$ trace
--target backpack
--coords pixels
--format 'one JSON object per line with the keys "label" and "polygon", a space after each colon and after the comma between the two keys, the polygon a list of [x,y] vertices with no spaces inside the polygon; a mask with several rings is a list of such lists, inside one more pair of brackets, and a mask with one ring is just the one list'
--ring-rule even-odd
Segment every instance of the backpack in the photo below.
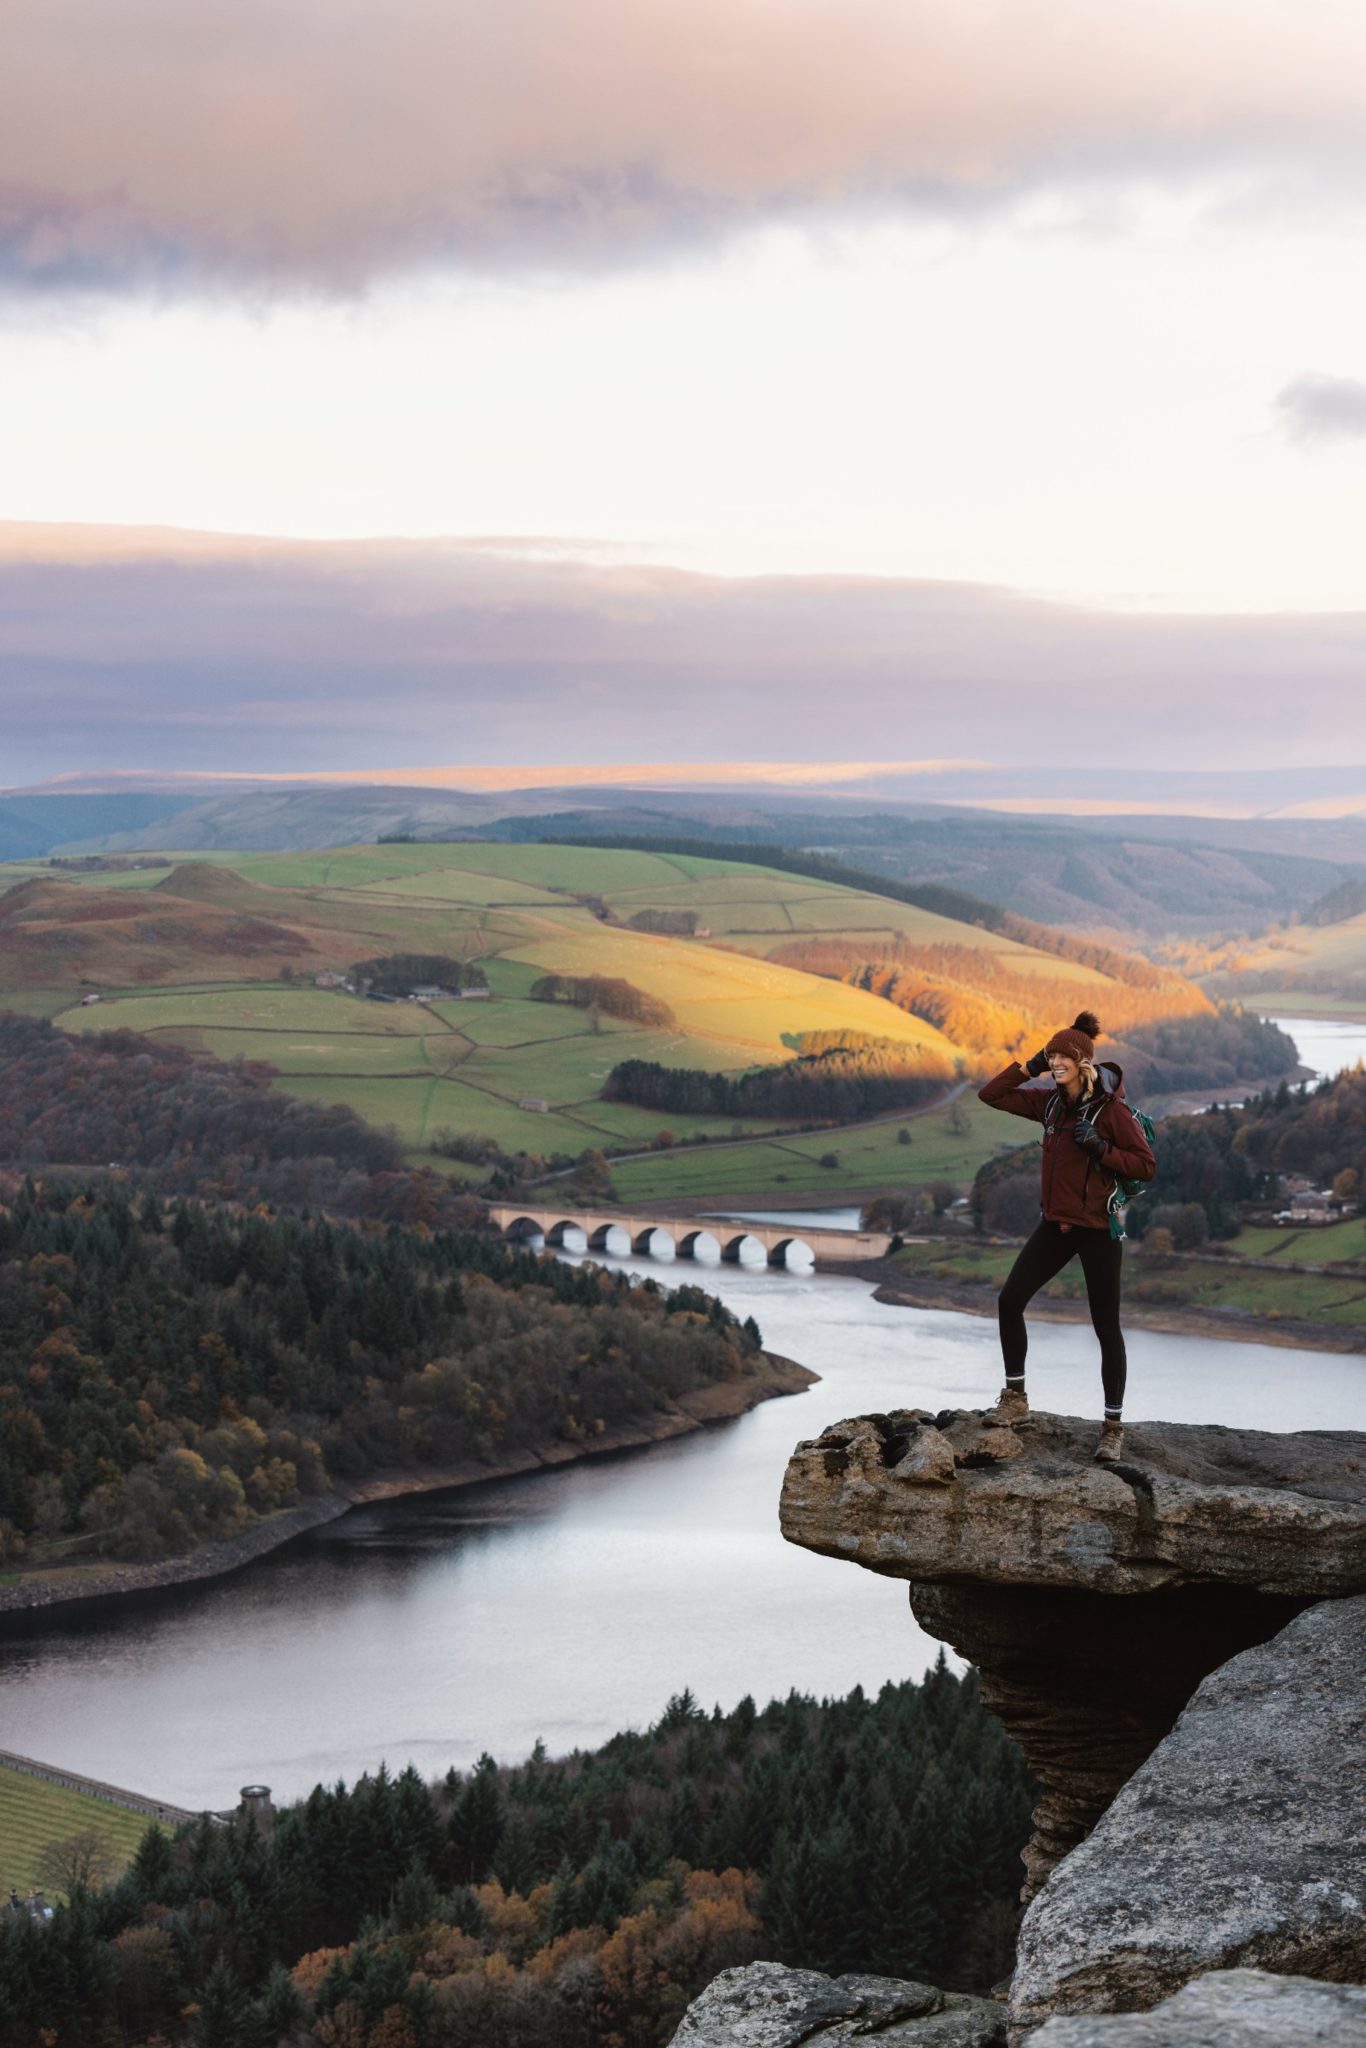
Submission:
{"label": "backpack", "polygon": [[[1110,1236],[1114,1239],[1123,1240],[1126,1236],[1124,1212],[1130,1202],[1141,1194],[1150,1183],[1133,1179],[1117,1179],[1107,1203]],[[1126,1103],[1149,1145],[1156,1156],[1154,1123],[1147,1112]]]}

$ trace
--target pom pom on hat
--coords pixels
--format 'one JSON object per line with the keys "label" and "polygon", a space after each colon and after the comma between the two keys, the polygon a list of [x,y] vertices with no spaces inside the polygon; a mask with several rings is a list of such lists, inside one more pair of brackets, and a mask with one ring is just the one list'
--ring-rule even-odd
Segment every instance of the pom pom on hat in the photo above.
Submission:
{"label": "pom pom on hat", "polygon": [[1085,1010],[1078,1014],[1071,1027],[1054,1033],[1045,1046],[1046,1054],[1061,1053],[1073,1060],[1091,1062],[1094,1057],[1096,1040],[1100,1034],[1100,1023],[1093,1012]]}

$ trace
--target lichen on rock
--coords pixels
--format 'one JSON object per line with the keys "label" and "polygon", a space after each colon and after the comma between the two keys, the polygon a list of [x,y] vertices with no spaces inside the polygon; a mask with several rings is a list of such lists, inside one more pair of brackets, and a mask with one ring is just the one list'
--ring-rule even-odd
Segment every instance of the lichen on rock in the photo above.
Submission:
{"label": "lichen on rock", "polygon": [[943,1992],[923,1983],[858,1974],[837,1977],[763,1961],[722,1971],[691,2004],[673,2038],[672,2048],[809,2048],[848,2048],[869,2038],[896,2048],[1005,2048],[1006,2017],[1002,2006],[990,2000]]}
{"label": "lichen on rock", "polygon": [[1145,2010],[1202,1973],[1244,1966],[1350,1983],[1366,1983],[1366,1596],[1316,1604],[1270,1641],[1233,1658],[1203,1681],[1170,1735],[1125,1785],[1089,1837],[1060,1866],[1024,1918],[1011,1997],[1011,2024],[1022,2033],[1054,2014]]}
{"label": "lichen on rock", "polygon": [[1211,1973],[1192,1982],[1149,2013],[1054,2018],[1028,2037],[1028,2048],[1366,2048],[1366,1989],[1249,1969]]}

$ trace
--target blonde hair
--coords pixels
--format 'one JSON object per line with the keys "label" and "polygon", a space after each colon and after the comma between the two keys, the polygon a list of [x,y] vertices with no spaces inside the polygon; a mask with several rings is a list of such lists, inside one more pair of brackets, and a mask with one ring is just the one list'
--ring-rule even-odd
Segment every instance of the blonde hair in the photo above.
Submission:
{"label": "blonde hair", "polygon": [[1082,1059],[1077,1062],[1083,1085],[1083,1098],[1089,1101],[1099,1084],[1099,1074],[1094,1061]]}

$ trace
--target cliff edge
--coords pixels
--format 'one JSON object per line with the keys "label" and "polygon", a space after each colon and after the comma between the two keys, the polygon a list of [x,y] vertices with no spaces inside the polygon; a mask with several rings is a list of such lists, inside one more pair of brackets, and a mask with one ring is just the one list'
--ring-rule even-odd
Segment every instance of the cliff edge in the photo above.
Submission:
{"label": "cliff edge", "polygon": [[788,1541],[907,1581],[916,1620],[980,1669],[984,1697],[1019,1741],[1043,1788],[1025,1861],[1029,1899],[1164,1738],[1203,1679],[1238,1653],[1268,1641],[1312,1603],[1366,1592],[1366,1434],[1312,1432],[1284,1435],[1207,1426],[1140,1424],[1126,1427],[1126,1461],[1111,1468],[1092,1464],[1095,1423],[1041,1413],[1015,1431],[986,1427],[976,1412],[907,1410],[842,1421],[797,1447],[785,1474],[779,1520]]}
{"label": "cliff edge", "polygon": [[1021,1745],[1042,1786],[1025,1860],[1027,1902],[1010,1999],[1010,2040],[1020,2042],[1053,2018],[1150,2010],[1191,1981],[1232,1968],[1361,1985],[1366,1969],[1366,1434],[1310,1432],[1289,1435],[1169,1424],[1128,1426],[1123,1464],[1093,1464],[1094,1423],[1044,1414],[1004,1431],[971,1412],[910,1410],[843,1421],[797,1447],[785,1474],[780,1521],[787,1540],[906,1581],[917,1621],[979,1667],[983,1695]]}
{"label": "cliff edge", "polygon": [[910,1982],[812,1973],[762,1961],[721,1973],[690,2007],[675,2037],[678,2048],[783,2048],[877,2038],[945,2048],[1293,2048],[1366,2042],[1366,1434],[1310,1432],[1291,1435],[1166,1424],[1129,1426],[1123,1464],[1094,1465],[1095,1423],[1044,1414],[1006,1431],[970,1411],[905,1410],[842,1421],[797,1447],[785,1474],[779,1519],[788,1541],[907,1581],[916,1619],[979,1666],[983,1694],[1021,1744],[1042,1784],[1026,1861],[1028,1899],[1007,2006]]}

